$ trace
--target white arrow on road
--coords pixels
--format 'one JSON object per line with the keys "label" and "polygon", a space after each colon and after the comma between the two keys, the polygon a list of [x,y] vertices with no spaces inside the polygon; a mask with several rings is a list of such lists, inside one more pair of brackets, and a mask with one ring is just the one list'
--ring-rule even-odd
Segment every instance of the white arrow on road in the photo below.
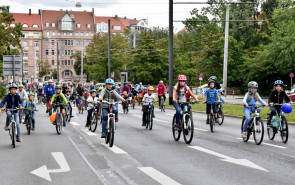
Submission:
{"label": "white arrow on road", "polygon": [[44,165],[39,168],[35,170],[31,171],[31,173],[35,175],[45,179],[51,182],[50,172],[51,173],[59,173],[66,172],[70,171],[70,168],[62,152],[53,152],[51,153],[54,158],[58,164],[60,168],[58,169],[48,169],[46,165]]}
{"label": "white arrow on road", "polygon": [[245,166],[251,168],[258,169],[256,170],[261,170],[266,172],[270,172],[269,171],[261,167],[250,161],[246,159],[237,159],[221,154],[214,151],[209,150],[205,148],[197,146],[189,146],[189,147],[200,151],[203,152],[216,156],[223,159],[220,160],[224,161],[238,165]]}

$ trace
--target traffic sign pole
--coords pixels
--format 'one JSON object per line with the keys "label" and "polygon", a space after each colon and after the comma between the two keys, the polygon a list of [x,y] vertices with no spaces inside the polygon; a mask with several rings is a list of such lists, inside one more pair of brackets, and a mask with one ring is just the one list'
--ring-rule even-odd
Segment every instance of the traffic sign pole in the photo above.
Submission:
{"label": "traffic sign pole", "polygon": [[292,81],[292,80],[294,76],[294,73],[290,73],[289,75],[291,79],[291,85],[290,90],[292,90],[292,84],[293,86]]}

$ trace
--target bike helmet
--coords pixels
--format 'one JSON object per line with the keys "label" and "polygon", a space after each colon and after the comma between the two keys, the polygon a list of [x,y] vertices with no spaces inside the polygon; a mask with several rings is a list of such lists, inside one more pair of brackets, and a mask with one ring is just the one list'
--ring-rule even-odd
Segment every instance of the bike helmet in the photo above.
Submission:
{"label": "bike helmet", "polygon": [[56,85],[55,89],[62,89],[62,86],[60,85]]}
{"label": "bike helmet", "polygon": [[274,86],[281,85],[279,86],[284,86],[284,84],[282,80],[277,80],[274,82]]}
{"label": "bike helmet", "polygon": [[253,88],[251,87],[258,88],[258,83],[254,81],[250,81],[248,84],[248,88]]}
{"label": "bike helmet", "polygon": [[213,80],[215,83],[217,81],[217,77],[216,76],[212,76],[207,80],[209,81]]}
{"label": "bike helmet", "polygon": [[163,84],[163,80],[160,80],[159,83],[162,84]]}
{"label": "bike helmet", "polygon": [[215,81],[211,79],[211,81],[210,79],[208,83],[210,86],[210,83],[214,83],[215,85]]}
{"label": "bike helmet", "polygon": [[9,87],[9,90],[13,88],[17,89],[18,88],[16,84],[12,83]]}
{"label": "bike helmet", "polygon": [[78,86],[82,86],[82,83],[80,82],[79,81]]}
{"label": "bike helmet", "polygon": [[23,88],[24,87],[21,83],[20,85],[19,83],[18,88]]}
{"label": "bike helmet", "polygon": [[27,95],[29,96],[27,97],[34,96],[36,95],[32,93],[31,93]]}
{"label": "bike helmet", "polygon": [[146,91],[148,89],[145,87],[143,87],[143,90]]}
{"label": "bike helmet", "polygon": [[127,95],[127,91],[125,91],[124,90],[123,95]]}
{"label": "bike helmet", "polygon": [[178,77],[178,81],[186,81],[187,79],[185,75],[179,75]]}
{"label": "bike helmet", "polygon": [[108,78],[107,80],[106,78],[105,84],[112,84],[113,85],[114,84],[114,80],[110,78]]}
{"label": "bike helmet", "polygon": [[50,79],[48,82],[49,83],[53,83],[53,80]]}
{"label": "bike helmet", "polygon": [[95,91],[97,90],[94,89],[90,90],[90,93],[97,92]]}
{"label": "bike helmet", "polygon": [[154,87],[153,86],[149,86],[148,89],[148,91],[154,91]]}

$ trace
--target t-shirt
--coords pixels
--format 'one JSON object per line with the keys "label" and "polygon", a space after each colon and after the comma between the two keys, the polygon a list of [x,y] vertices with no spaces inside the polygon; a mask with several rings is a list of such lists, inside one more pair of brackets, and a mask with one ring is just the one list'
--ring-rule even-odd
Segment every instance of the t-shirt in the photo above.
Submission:
{"label": "t-shirt", "polygon": [[204,94],[205,94],[206,98],[207,104],[213,104],[217,103],[218,99],[218,91],[214,88],[213,90],[209,89],[206,90]]}
{"label": "t-shirt", "polygon": [[154,94],[149,95],[148,93],[144,95],[145,101],[144,100],[143,105],[148,105],[153,102],[154,98],[155,100]]}
{"label": "t-shirt", "polygon": [[54,104],[58,103],[65,104],[67,102],[66,98],[63,93],[58,94],[60,95],[56,94],[55,93],[52,97],[52,101]]}
{"label": "t-shirt", "polygon": [[[176,94],[176,100],[180,103],[185,103],[186,101],[186,94],[188,90],[189,92],[189,88],[186,84],[184,87],[180,88],[180,92],[179,96],[177,91]],[[175,89],[177,90],[177,85],[175,85],[174,88]]]}
{"label": "t-shirt", "polygon": [[[94,98],[91,96],[89,96],[87,100],[87,102],[93,102],[98,103],[98,97],[94,97]],[[88,103],[87,111],[88,110],[89,110],[95,107],[94,106],[92,103]]]}

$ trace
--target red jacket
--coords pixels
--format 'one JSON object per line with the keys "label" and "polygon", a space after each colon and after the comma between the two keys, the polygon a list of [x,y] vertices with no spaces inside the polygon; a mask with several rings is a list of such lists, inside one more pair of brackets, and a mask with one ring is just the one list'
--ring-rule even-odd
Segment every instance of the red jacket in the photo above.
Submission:
{"label": "red jacket", "polygon": [[157,94],[163,94],[167,92],[167,90],[164,84],[158,84],[157,89]]}

